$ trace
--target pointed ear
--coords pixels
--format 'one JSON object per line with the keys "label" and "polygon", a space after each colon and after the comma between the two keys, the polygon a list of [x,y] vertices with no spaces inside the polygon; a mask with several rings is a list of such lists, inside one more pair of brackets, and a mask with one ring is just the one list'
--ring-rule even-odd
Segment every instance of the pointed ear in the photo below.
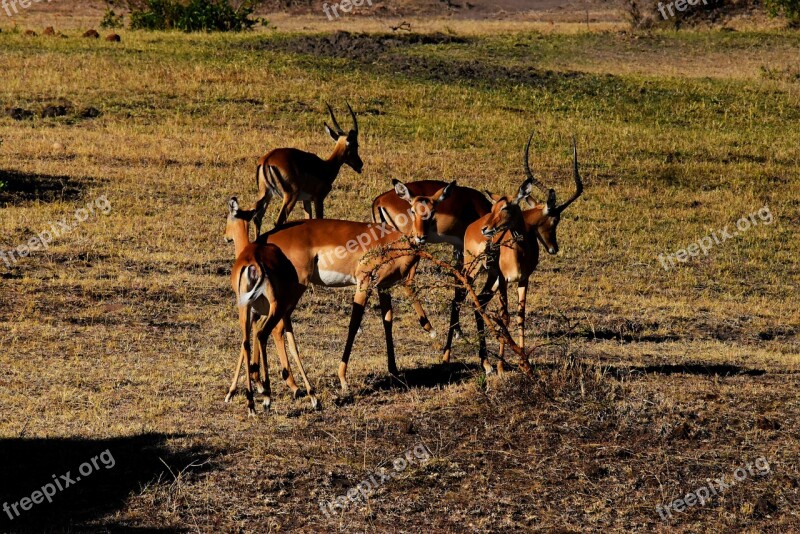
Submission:
{"label": "pointed ear", "polygon": [[340,135],[331,128],[331,126],[330,128],[326,122],[324,125],[325,130],[328,134],[334,141],[338,141]]}
{"label": "pointed ear", "polygon": [[445,200],[450,197],[456,186],[456,181],[453,181],[450,183],[441,190],[434,194],[433,198],[434,203],[437,204]]}
{"label": "pointed ear", "polygon": [[393,180],[394,185],[396,194],[402,199],[411,204],[412,198],[409,191],[405,185],[401,181],[397,180]]}
{"label": "pointed ear", "polygon": [[529,178],[520,186],[519,190],[515,199],[513,203],[518,205],[521,201],[529,196],[532,190],[533,183]]}
{"label": "pointed ear", "polygon": [[237,197],[232,197],[228,202],[229,211],[230,215],[236,215],[236,214],[239,210],[239,206],[238,202]]}
{"label": "pointed ear", "polygon": [[487,190],[484,190],[484,194],[488,197],[492,205],[496,204],[502,197],[499,195],[494,194]]}

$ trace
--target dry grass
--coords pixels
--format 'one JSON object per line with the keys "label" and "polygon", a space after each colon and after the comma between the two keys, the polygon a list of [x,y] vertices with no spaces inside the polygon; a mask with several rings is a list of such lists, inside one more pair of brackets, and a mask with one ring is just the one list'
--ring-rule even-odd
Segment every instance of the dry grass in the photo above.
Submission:
{"label": "dry grass", "polygon": [[[74,106],[66,117],[19,121],[0,117],[1,250],[8,250],[104,194],[113,208],[9,269],[0,261],[1,433],[3,500],[14,501],[108,447],[118,461],[106,478],[87,479],[1,529],[40,528],[83,530],[138,528],[209,531],[334,531],[704,530],[789,531],[798,529],[797,398],[800,317],[797,226],[800,220],[796,161],[800,156],[800,86],[790,77],[761,75],[797,67],[798,36],[779,33],[661,33],[633,38],[615,33],[478,32],[465,44],[385,46],[368,37],[336,58],[324,57],[317,34],[274,32],[237,36],[122,33],[122,44],[76,39],[77,29],[66,39],[27,38],[4,31],[0,36],[1,104],[36,111],[63,98]],[[315,290],[308,293],[294,319],[299,344],[324,408],[312,413],[304,399],[292,400],[277,376],[271,347],[274,412],[248,421],[242,401],[222,404],[239,337],[228,277],[233,250],[221,243],[227,197],[254,198],[254,161],[269,148],[288,144],[323,153],[331,148],[321,129],[325,99],[342,109],[346,97],[360,114],[365,175],[343,170],[325,209],[331,217],[368,220],[370,201],[397,179],[458,179],[462,184],[509,193],[520,184],[521,147],[531,128],[537,129],[533,170],[565,196],[569,190],[569,136],[577,134],[587,192],[566,214],[559,231],[560,256],[543,258],[527,303],[538,381],[484,379],[478,371],[471,318],[451,370],[438,366],[438,342],[423,336],[406,301],[398,297],[396,342],[404,386],[386,378],[381,324],[368,313],[351,362],[352,399],[339,399],[335,371],[347,326],[352,290]],[[405,472],[368,502],[330,520],[319,512],[318,502],[344,493],[404,450],[422,441],[436,454],[434,462]],[[663,523],[654,509],[760,456],[768,458],[772,474],[743,482],[711,502]],[[656,255],[673,252],[767,203],[776,219],[714,248],[709,255],[666,272]],[[434,325],[443,331],[450,291],[430,268],[419,278]],[[79,118],[78,111],[92,105],[104,113],[95,119]]]}

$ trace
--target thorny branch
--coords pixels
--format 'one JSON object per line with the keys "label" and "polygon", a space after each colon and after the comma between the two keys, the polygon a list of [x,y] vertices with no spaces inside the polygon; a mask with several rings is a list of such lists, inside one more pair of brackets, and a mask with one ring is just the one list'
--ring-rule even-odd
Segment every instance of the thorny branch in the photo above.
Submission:
{"label": "thorny branch", "polygon": [[[517,356],[519,369],[528,377],[534,378],[533,371],[526,353],[516,342],[502,319],[492,314],[487,313],[485,307],[481,306],[479,297],[466,275],[460,270],[448,263],[435,257],[429,253],[412,245],[409,249],[410,240],[405,236],[398,241],[404,241],[407,245],[399,248],[388,245],[374,249],[374,254],[383,260],[371,269],[370,274],[371,283],[369,287],[373,287],[377,279],[377,273],[382,266],[402,256],[414,255],[422,259],[426,259],[442,270],[452,275],[460,287],[465,290],[475,311],[479,314],[490,328],[494,337],[500,342],[504,342]],[[365,258],[373,255],[371,251]]]}

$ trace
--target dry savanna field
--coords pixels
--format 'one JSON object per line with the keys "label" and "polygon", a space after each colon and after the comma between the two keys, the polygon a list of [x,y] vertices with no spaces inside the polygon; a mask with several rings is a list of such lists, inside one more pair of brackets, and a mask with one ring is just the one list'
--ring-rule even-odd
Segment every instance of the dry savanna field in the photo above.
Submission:
{"label": "dry savanna field", "polygon": [[[390,21],[354,17],[326,25],[322,14],[274,19],[270,26],[241,34],[119,31],[121,43],[79,38],[103,13],[86,12],[73,23],[56,2],[61,18],[50,19],[45,4],[15,20],[0,17],[0,211],[0,252],[8,253],[42,232],[56,233],[46,249],[0,261],[0,500],[20,513],[0,511],[0,531],[399,532],[518,532],[522,531],[799,532],[800,251],[800,34],[779,30],[697,31],[630,33],[622,25],[431,19],[404,33],[389,31]],[[292,146],[327,155],[333,144],[323,130],[328,100],[347,126],[346,100],[358,114],[363,175],[343,167],[326,202],[326,217],[368,222],[373,198],[391,188],[391,180],[439,179],[501,194],[513,194],[523,181],[522,148],[533,130],[532,171],[563,198],[572,193],[570,136],[576,135],[585,192],[561,217],[558,255],[542,254],[526,303],[533,380],[515,371],[486,377],[478,365],[476,331],[470,308],[461,310],[464,333],[448,366],[439,362],[452,291],[450,279],[423,260],[416,285],[439,337],[426,336],[402,291],[394,290],[398,378],[389,377],[377,298],[372,297],[350,361],[350,395],[341,395],[336,371],[348,328],[353,289],[310,289],[293,316],[297,340],[322,409],[293,398],[280,377],[273,343],[267,349],[273,391],[272,410],[248,418],[242,395],[223,403],[241,338],[229,277],[235,250],[223,241],[228,198],[254,203],[256,162],[269,148]],[[695,243],[708,249],[665,270],[662,260]],[[45,501],[34,493],[69,473],[74,480]],[[347,499],[365,480],[373,487],[365,498]],[[65,38],[40,35],[54,19]],[[426,250],[449,260],[450,249],[432,244]],[[274,200],[264,221],[270,228],[280,206]]]}

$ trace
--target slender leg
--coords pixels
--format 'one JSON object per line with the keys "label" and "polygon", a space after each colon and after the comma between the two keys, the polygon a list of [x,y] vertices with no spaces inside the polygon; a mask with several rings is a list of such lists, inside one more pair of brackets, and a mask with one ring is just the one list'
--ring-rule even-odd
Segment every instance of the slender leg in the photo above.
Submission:
{"label": "slender leg", "polygon": [[312,202],[309,200],[303,200],[303,206],[305,214],[305,219],[309,219],[313,218],[312,209]]}
{"label": "slender leg", "polygon": [[398,374],[395,358],[392,329],[393,317],[392,301],[390,293],[379,290],[379,298],[382,320],[385,333],[387,348],[387,356],[388,370],[390,374],[394,375]]}
{"label": "slender leg", "polygon": [[260,370],[264,367],[265,358],[264,347],[260,342],[260,333],[268,317],[258,315],[253,309],[252,313],[252,323],[254,326],[253,338],[257,341],[254,344],[254,348],[249,365],[249,371],[251,374],[251,378],[257,390],[260,394],[264,394],[265,388],[261,378]]}
{"label": "slender leg", "polygon": [[260,237],[263,218],[266,210],[271,200],[272,195],[269,189],[266,189],[259,199],[256,204],[256,211],[253,220],[256,230],[256,237]]}
{"label": "slender leg", "polygon": [[[249,364],[251,348],[251,331],[250,310],[249,306],[239,307],[239,319],[242,332],[243,338],[240,350],[240,356],[237,365],[234,370],[233,379],[226,399],[228,403],[236,391],[241,367],[243,363]],[[248,412],[249,416],[255,416],[255,408],[253,398],[250,373],[245,373],[246,377],[246,393]]]}
{"label": "slender leg", "polygon": [[356,291],[353,301],[353,305],[347,339],[338,372],[341,384],[342,392],[347,394],[348,386],[346,379],[347,366],[355,338],[361,324],[366,306],[371,290],[369,286],[369,280],[364,283],[360,283]]}
{"label": "slender leg", "polygon": [[459,320],[459,311],[461,303],[466,299],[466,290],[460,287],[456,287],[455,293],[455,297],[451,306],[450,328],[448,330],[447,338],[443,350],[442,361],[446,363],[450,361],[452,342],[456,335],[460,330],[458,326]]}
{"label": "slender leg", "polygon": [[[481,364],[487,375],[492,374],[494,370],[487,360],[487,351],[485,333],[485,325],[482,315],[475,309],[475,317],[478,330],[479,342],[479,355]],[[486,283],[478,296],[478,298],[481,310],[485,311],[487,305],[491,299],[492,295],[492,288],[496,282],[496,278],[490,274],[487,278]]]}
{"label": "slender leg", "polygon": [[[463,333],[461,329],[459,317],[460,315],[460,306],[463,302],[465,298],[465,290],[457,285],[456,286],[454,292],[454,298],[451,305],[451,319],[450,328],[453,332],[455,339],[459,339],[463,338]],[[456,269],[463,272],[464,262],[463,252],[458,248],[454,248],[453,255],[453,262]]]}
{"label": "slender leg", "polygon": [[523,352],[525,351],[525,327],[526,305],[526,299],[528,287],[528,279],[520,282],[518,289],[518,302],[517,323],[519,335],[519,339],[518,343]]}
{"label": "slender leg", "polygon": [[266,345],[266,336],[271,333],[278,352],[279,360],[282,368],[281,375],[296,398],[299,390],[292,375],[286,353],[285,324],[284,320],[278,320],[274,317],[275,321],[272,328],[265,328],[262,332]]}
{"label": "slender leg", "polygon": [[265,354],[265,350],[266,346],[264,344],[262,347],[262,354],[261,363],[264,373],[264,383],[263,381],[264,388],[262,392],[263,398],[262,404],[265,410],[268,411],[271,404],[271,391],[269,374],[269,370]]}
{"label": "slender leg", "polygon": [[[451,354],[452,340],[463,338],[463,333],[460,326],[460,307],[466,297],[466,289],[462,288],[456,283],[454,291],[454,297],[451,306],[450,322],[449,326],[447,339],[443,348],[442,362],[449,363]],[[454,247],[453,256],[454,266],[460,271],[464,271],[464,261],[463,252]]]}
{"label": "slender leg", "polygon": [[295,205],[298,199],[296,194],[295,196],[285,192],[282,206],[276,221],[276,226],[281,226],[279,225],[285,224]]}
{"label": "slender leg", "polygon": [[315,209],[315,214],[317,219],[323,219],[324,217],[324,207],[323,209],[324,199],[322,198],[316,198],[314,199]]}
{"label": "slender leg", "polygon": [[293,326],[290,317],[287,315],[284,320],[285,322],[285,336],[289,346],[288,347],[294,358],[306,388],[307,393],[311,401],[312,408],[316,409],[319,406],[318,401],[314,394],[314,391],[307,377],[300,357],[293,330]]}
{"label": "slender leg", "polygon": [[229,403],[234,395],[236,394],[238,387],[238,383],[241,369],[243,362],[243,356],[241,352],[233,371],[233,377],[231,385],[229,389],[228,393],[225,398],[225,402]]}
{"label": "slender leg", "polygon": [[[499,289],[498,289],[501,307],[501,319],[506,328],[509,328],[508,297],[507,291],[508,287],[508,283],[502,275],[498,278],[499,284]],[[505,339],[501,338],[499,342],[499,356],[500,358],[497,365],[498,374],[502,375],[504,372],[503,360],[505,352]]]}
{"label": "slender leg", "polygon": [[255,330],[254,334],[257,362],[251,362],[251,370],[255,364],[258,369],[262,369],[264,374],[264,379],[263,384],[260,380],[260,373],[255,373],[259,375],[259,382],[256,384],[259,391],[263,396],[263,408],[268,411],[271,404],[271,391],[269,375],[269,370],[266,357],[266,341],[268,332],[264,333],[267,325],[268,317],[262,317],[259,321],[255,323]]}
{"label": "slender leg", "polygon": [[418,316],[420,325],[432,338],[435,338],[437,334],[430,322],[424,309],[419,301],[413,285],[416,269],[418,264],[416,264],[409,269],[409,273],[403,284],[403,289],[406,296],[411,302],[414,309]]}

